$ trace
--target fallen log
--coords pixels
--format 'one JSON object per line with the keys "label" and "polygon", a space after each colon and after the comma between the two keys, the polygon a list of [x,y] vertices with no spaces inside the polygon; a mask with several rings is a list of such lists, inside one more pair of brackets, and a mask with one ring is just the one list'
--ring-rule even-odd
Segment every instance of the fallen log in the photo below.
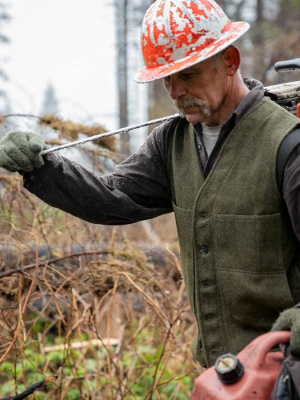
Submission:
{"label": "fallen log", "polygon": [[6,397],[1,399],[0,400],[22,400],[26,398],[30,395],[34,393],[37,389],[42,387],[44,385],[56,379],[58,377],[54,376],[53,377],[49,377],[44,380],[33,385],[28,389],[21,393],[17,395],[13,396]]}

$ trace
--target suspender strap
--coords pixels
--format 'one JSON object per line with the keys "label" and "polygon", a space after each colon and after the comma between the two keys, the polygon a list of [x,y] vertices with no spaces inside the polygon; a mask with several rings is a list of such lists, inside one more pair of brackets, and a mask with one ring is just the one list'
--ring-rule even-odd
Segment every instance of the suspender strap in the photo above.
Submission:
{"label": "suspender strap", "polygon": [[289,134],[288,134],[282,142],[278,151],[277,160],[276,174],[277,178],[277,182],[280,193],[282,193],[283,185],[284,172],[286,164],[290,155],[294,149],[294,148],[300,144],[300,128],[298,128],[294,130]]}

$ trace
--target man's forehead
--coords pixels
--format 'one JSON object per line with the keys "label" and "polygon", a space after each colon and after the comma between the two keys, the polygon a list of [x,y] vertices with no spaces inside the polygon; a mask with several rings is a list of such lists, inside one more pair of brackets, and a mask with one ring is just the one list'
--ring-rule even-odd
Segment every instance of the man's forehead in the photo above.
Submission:
{"label": "man's forehead", "polygon": [[168,76],[176,75],[189,74],[187,73],[201,72],[205,70],[205,65],[203,65],[203,62],[201,62],[194,65],[184,69],[174,74]]}
{"label": "man's forehead", "polygon": [[206,68],[203,66],[203,62],[201,63],[199,63],[185,69],[180,72],[183,73],[198,71],[197,72],[204,70]]}

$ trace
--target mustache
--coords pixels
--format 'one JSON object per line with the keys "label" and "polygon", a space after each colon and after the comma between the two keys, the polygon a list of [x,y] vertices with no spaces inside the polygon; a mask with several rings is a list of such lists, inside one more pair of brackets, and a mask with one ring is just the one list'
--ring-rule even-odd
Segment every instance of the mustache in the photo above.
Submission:
{"label": "mustache", "polygon": [[207,117],[211,116],[212,112],[208,107],[206,107],[200,99],[195,97],[190,98],[182,99],[177,99],[174,101],[174,105],[177,110],[182,117],[184,117],[184,111],[186,108],[193,107],[199,107],[205,116]]}

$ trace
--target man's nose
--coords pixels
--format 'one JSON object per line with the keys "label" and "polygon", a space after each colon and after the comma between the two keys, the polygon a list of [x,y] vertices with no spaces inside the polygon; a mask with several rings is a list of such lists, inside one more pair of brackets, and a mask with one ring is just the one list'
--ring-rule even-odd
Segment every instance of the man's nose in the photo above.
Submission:
{"label": "man's nose", "polygon": [[184,82],[177,77],[175,76],[170,76],[169,88],[168,89],[170,95],[173,100],[176,100],[181,97],[185,95],[186,95],[187,92],[185,87]]}

